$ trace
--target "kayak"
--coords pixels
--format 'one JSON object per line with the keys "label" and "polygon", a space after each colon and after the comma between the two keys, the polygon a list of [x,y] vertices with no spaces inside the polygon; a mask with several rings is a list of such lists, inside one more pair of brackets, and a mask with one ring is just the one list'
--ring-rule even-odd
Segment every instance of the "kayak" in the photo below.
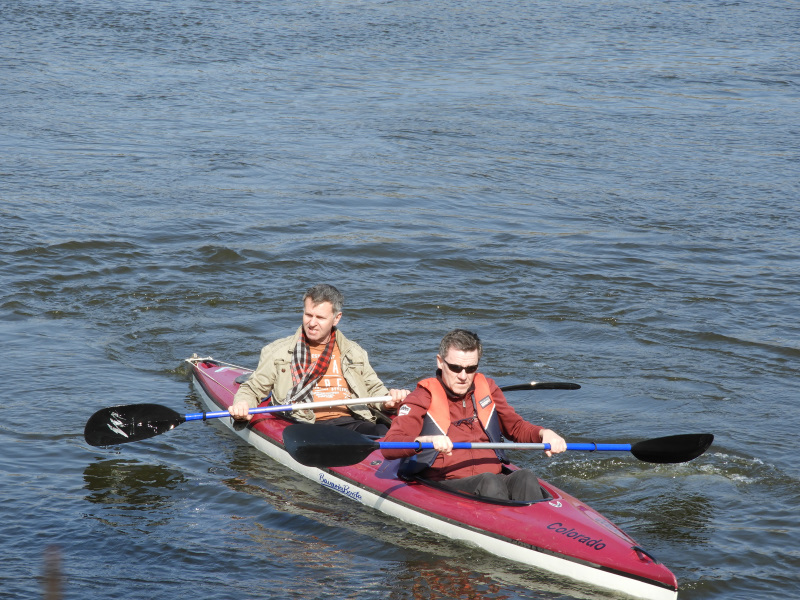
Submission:
{"label": "kayak", "polygon": [[[283,431],[293,422],[275,413],[254,415],[245,428],[229,419],[220,419],[239,437],[273,459],[300,474],[350,499],[398,519],[455,540],[476,546],[491,554],[582,583],[644,599],[665,600],[677,598],[678,584],[674,574],[621,529],[586,504],[545,481],[539,479],[546,498],[532,503],[491,501],[446,490],[423,480],[404,480],[397,477],[398,461],[385,460],[378,450],[354,465],[322,468],[303,465],[292,458],[283,443]],[[192,385],[208,411],[227,410],[240,384],[252,371],[208,357],[195,356],[186,360],[191,366]]]}

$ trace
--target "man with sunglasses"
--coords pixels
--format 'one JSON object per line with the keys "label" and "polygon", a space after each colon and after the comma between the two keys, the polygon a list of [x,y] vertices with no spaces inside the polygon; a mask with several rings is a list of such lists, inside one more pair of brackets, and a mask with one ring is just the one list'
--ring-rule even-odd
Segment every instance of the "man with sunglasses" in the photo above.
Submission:
{"label": "man with sunglasses", "polygon": [[446,334],[440,343],[436,376],[419,382],[417,388],[407,396],[384,441],[415,441],[432,443],[435,448],[428,450],[382,449],[386,459],[403,459],[399,471],[401,477],[420,476],[457,491],[495,499],[521,501],[535,501],[544,498],[536,475],[527,469],[510,471],[503,466],[508,462],[502,450],[482,449],[453,450],[453,442],[501,442],[503,437],[515,442],[551,444],[547,456],[567,450],[565,440],[555,432],[524,420],[508,403],[495,382],[477,371],[482,353],[482,346],[477,334],[458,328]]}

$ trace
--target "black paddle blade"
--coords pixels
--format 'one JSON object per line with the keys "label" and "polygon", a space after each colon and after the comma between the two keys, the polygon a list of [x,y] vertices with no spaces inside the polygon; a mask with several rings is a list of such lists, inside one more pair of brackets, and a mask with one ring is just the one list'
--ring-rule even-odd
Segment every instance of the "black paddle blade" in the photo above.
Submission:
{"label": "black paddle blade", "polygon": [[292,458],[303,465],[322,468],[344,466],[355,464],[367,457],[370,453],[379,447],[378,443],[367,437],[354,431],[345,428],[332,425],[316,424],[295,424],[286,428],[283,433],[283,440],[285,448]]}
{"label": "black paddle blade", "polygon": [[84,434],[87,443],[94,446],[107,446],[143,440],[159,435],[176,427],[185,421],[184,416],[167,407],[155,404],[136,404],[105,408],[98,411],[91,416],[86,424]]}
{"label": "black paddle blade", "polygon": [[531,383],[518,384],[499,387],[503,392],[510,391],[533,390],[576,390],[581,388],[580,384],[565,382],[529,382]]}
{"label": "black paddle blade", "polygon": [[707,434],[687,434],[662,437],[638,442],[632,446],[631,453],[640,460],[648,462],[662,464],[687,462],[703,454],[711,446],[715,436]]}

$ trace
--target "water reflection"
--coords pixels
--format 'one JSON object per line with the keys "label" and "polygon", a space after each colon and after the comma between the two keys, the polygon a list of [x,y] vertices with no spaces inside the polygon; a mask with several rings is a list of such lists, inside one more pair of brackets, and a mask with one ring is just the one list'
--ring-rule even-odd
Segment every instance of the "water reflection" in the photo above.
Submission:
{"label": "water reflection", "polygon": [[90,463],[84,471],[85,489],[89,492],[86,499],[93,503],[111,505],[124,510],[160,510],[174,503],[175,499],[170,492],[186,484],[186,478],[178,471],[167,468],[161,465],[142,464],[135,461],[119,459],[111,459]]}
{"label": "water reflection", "polygon": [[44,571],[43,582],[44,600],[62,600],[63,583],[61,549],[56,546],[52,546],[45,549],[44,560]]}
{"label": "water reflection", "polygon": [[[415,600],[425,600],[437,598],[449,599],[464,598],[506,598],[507,596],[499,594],[501,587],[487,576],[441,561],[432,562],[412,561],[405,563],[405,572],[397,577],[405,584],[398,589],[403,589],[402,597],[409,597]],[[392,598],[400,597],[396,594],[388,596]]]}
{"label": "water reflection", "polygon": [[[498,600],[518,597],[512,588],[501,582],[493,575],[461,567],[448,560],[414,560],[401,563],[401,567],[393,571],[390,580],[386,582],[386,588],[392,590],[387,597],[391,600],[409,599],[418,600],[494,599]],[[563,592],[543,580],[537,583],[529,581],[525,583],[526,591],[525,598],[540,600],[550,600],[564,597]],[[593,598],[606,597],[601,595],[592,595]],[[577,597],[584,597],[579,591]]]}

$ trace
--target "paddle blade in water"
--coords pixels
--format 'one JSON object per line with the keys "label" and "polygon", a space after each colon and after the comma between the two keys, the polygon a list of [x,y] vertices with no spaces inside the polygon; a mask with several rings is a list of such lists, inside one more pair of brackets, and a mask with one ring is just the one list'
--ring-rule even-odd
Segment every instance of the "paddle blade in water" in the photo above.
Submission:
{"label": "paddle blade in water", "polygon": [[683,434],[652,439],[639,442],[632,446],[631,453],[640,460],[653,463],[680,463],[690,461],[704,453],[710,446],[715,438],[712,434]]}
{"label": "paddle blade in water", "polygon": [[94,413],[86,423],[84,434],[86,442],[94,446],[107,446],[143,440],[159,435],[176,427],[185,421],[184,416],[167,407],[155,404],[137,404],[105,408]]}
{"label": "paddle blade in water", "polygon": [[295,424],[286,428],[283,433],[283,441],[286,449],[292,458],[303,465],[322,468],[352,465],[359,462],[368,456],[371,452],[379,447],[378,443],[363,435],[348,429],[331,425],[315,424]]}

